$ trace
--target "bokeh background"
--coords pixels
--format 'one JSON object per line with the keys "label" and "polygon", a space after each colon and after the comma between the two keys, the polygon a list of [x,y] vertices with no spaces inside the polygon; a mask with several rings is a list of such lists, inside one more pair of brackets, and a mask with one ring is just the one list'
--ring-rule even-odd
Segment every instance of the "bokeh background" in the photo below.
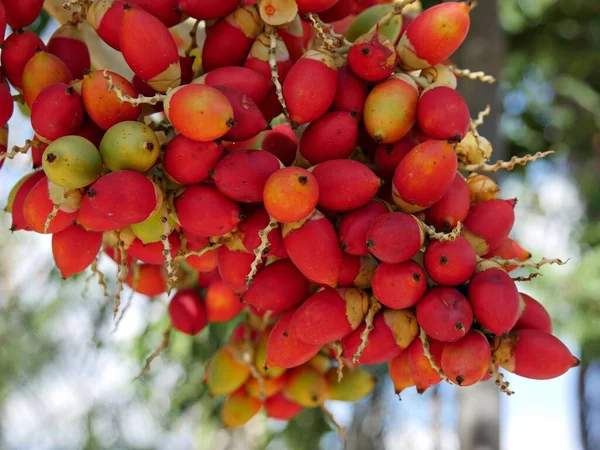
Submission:
{"label": "bokeh background", "polygon": [[[542,276],[519,287],[549,308],[557,333],[582,360],[582,365],[557,380],[533,381],[507,375],[516,394],[508,399],[491,382],[464,389],[442,384],[421,395],[407,391],[400,402],[386,374],[386,365],[371,367],[379,381],[373,394],[353,405],[330,401],[327,406],[348,432],[347,449],[484,450],[519,450],[524,449],[599,450],[600,442],[600,3],[594,0],[481,0],[473,11],[471,33],[454,59],[459,67],[485,71],[499,78],[494,86],[466,80],[459,82],[459,88],[469,103],[473,117],[489,103],[493,111],[480,131],[494,143],[494,160],[555,148],[557,155],[498,176],[504,198],[518,197],[517,222],[512,235],[534,254],[534,260],[543,256],[569,259],[568,266],[543,268]],[[304,412],[287,424],[258,416],[244,429],[224,431],[218,419],[220,399],[210,397],[202,382],[205,362],[226,339],[232,326],[211,326],[194,339],[174,334],[169,349],[153,363],[151,372],[141,380],[133,381],[145,358],[159,343],[167,322],[167,297],[149,298],[126,293],[127,313],[115,331],[111,310],[95,282],[86,273],[64,282],[53,267],[49,237],[9,231],[10,216],[0,214],[0,448],[9,450],[74,449],[295,449],[342,449],[343,443],[318,410]],[[0,174],[0,207],[5,205],[9,190],[31,166],[28,156],[20,155],[5,164]],[[10,145],[21,144],[33,134],[25,117],[18,111],[11,121]],[[47,39],[58,25],[46,15],[31,27]],[[115,289],[115,266],[108,259],[100,261],[112,294]],[[437,2],[423,1],[425,7]]]}

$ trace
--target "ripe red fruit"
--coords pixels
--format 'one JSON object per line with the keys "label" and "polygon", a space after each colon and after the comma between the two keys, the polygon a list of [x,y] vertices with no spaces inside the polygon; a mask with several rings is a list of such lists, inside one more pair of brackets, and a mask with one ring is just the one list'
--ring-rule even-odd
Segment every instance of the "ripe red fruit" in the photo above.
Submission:
{"label": "ripe red fruit", "polygon": [[326,161],[338,159],[345,159],[349,157],[356,147],[358,136],[358,123],[355,117],[351,113],[343,112],[329,112],[310,124],[303,132],[300,141],[299,146],[300,154],[312,165],[318,164]]}
{"label": "ripe red fruit", "polygon": [[338,279],[338,285],[341,287],[356,287],[362,289],[366,289],[370,288],[374,272],[377,266],[377,261],[371,256],[356,256],[345,253],[342,253],[342,264]]}
{"label": "ripe red fruit", "polygon": [[424,133],[433,139],[446,140],[452,139],[458,142],[462,140],[468,132],[470,124],[470,115],[468,107],[462,96],[455,90],[447,86],[442,85],[436,86],[433,85],[424,91],[419,100],[417,110],[417,118],[419,126]]}
{"label": "ripe red fruit", "polygon": [[339,1],[330,7],[326,10],[319,13],[319,16],[324,22],[329,23],[341,20],[355,13],[356,5],[355,6],[356,1],[352,0],[350,1]]}
{"label": "ripe red fruit", "polygon": [[290,70],[283,84],[283,93],[292,122],[299,125],[314,121],[323,115],[329,109],[335,97],[337,86],[337,69],[331,53],[324,49],[315,49],[307,52]]}
{"label": "ripe red fruit", "polygon": [[379,264],[373,276],[372,283],[373,292],[378,301],[388,307],[394,309],[401,309],[408,308],[416,304],[426,292],[427,288],[427,277],[420,265],[413,261],[408,261],[398,264],[391,264],[383,263]]}
{"label": "ripe red fruit", "polygon": [[501,335],[511,330],[518,320],[520,309],[519,294],[514,282],[506,272],[499,268],[491,268],[473,275],[468,287],[468,298],[473,310],[476,320],[483,326],[497,335]]}
{"label": "ripe red fruit", "polygon": [[38,17],[41,13],[44,1],[42,0],[28,0],[10,1],[11,0],[3,2],[4,6],[7,22],[13,30],[26,27],[32,24]]}
{"label": "ripe red fruit", "polygon": [[1,2],[0,5],[0,45],[4,43],[4,37],[6,30],[7,23],[6,12],[3,4]]}
{"label": "ripe red fruit", "polygon": [[203,78],[203,82],[208,85],[213,87],[220,86],[236,89],[249,97],[258,105],[264,100],[271,88],[272,82],[263,74],[250,68],[229,66],[215,69],[208,73]]}
{"label": "ripe red fruit", "polygon": [[182,21],[183,17],[181,6],[182,1],[176,0],[128,0],[132,3],[135,3],[160,20],[169,28],[178,24]]}
{"label": "ripe red fruit", "polygon": [[460,2],[447,2],[427,9],[420,14],[410,23],[397,46],[398,53],[406,70],[422,69],[441,63],[452,55],[463,42],[468,32],[470,23],[469,11],[470,7],[468,3]]}
{"label": "ripe red fruit", "polygon": [[[9,120],[12,116],[14,109],[14,102],[8,85],[3,78],[0,71],[0,127],[4,127]],[[0,163],[0,168],[4,161],[3,159]],[[3,146],[6,147],[6,143],[4,143]],[[4,152],[7,150],[4,148]]]}
{"label": "ripe red fruit", "polygon": [[[491,258],[495,256],[506,260],[515,258],[521,261],[525,261],[531,258],[531,253],[522,247],[515,241],[508,237],[506,237],[496,249],[484,255],[484,258]],[[518,267],[516,264],[512,266],[504,267],[505,271],[510,272]]]}
{"label": "ripe red fruit", "polygon": [[14,87],[18,89],[23,89],[22,77],[24,68],[31,57],[36,53],[36,49],[45,50],[46,46],[38,36],[29,30],[18,29],[9,36],[4,43],[0,57],[2,68],[7,78]]}
{"label": "ripe red fruit", "polygon": [[184,13],[196,19],[203,20],[214,20],[225,16],[235,10],[239,6],[240,2],[239,0],[179,0],[178,5]]}
{"label": "ripe red fruit", "polygon": [[127,63],[133,71],[137,75],[151,87],[160,92],[166,92],[168,88],[174,88],[180,85],[181,79],[181,69],[177,46],[171,34],[165,25],[157,18],[141,9],[133,8],[125,3],[122,23],[119,37],[120,49]]}
{"label": "ripe red fruit", "polygon": [[402,352],[400,355],[389,361],[388,366],[389,375],[394,385],[395,393],[399,395],[403,390],[414,385],[415,384],[411,376],[408,358],[409,353],[408,350]]}
{"label": "ripe red fruit", "polygon": [[230,153],[221,160],[215,167],[212,177],[218,190],[229,198],[236,201],[248,203],[253,202],[261,202],[263,198],[263,192],[266,183],[270,176],[281,168],[276,157],[269,153],[259,150],[237,150]]}
{"label": "ripe red fruit", "polygon": [[332,211],[347,211],[361,207],[374,198],[381,184],[381,180],[364,164],[352,160],[342,159],[338,159],[320,163],[311,170],[318,183],[320,191],[318,205],[323,208]]}
{"label": "ripe red fruit", "polygon": [[[347,64],[337,69],[337,78],[338,80],[336,94],[331,108],[336,111],[345,111],[350,113],[358,119],[362,118],[364,107],[368,92],[367,86],[364,81],[357,77]],[[349,3],[347,2],[339,2],[342,3]]]}
{"label": "ripe red fruit", "polygon": [[267,398],[264,405],[267,416],[274,419],[285,420],[289,420],[296,416],[303,408],[302,406],[288,399],[284,394],[280,392],[271,397]]}
{"label": "ripe red fruit", "polygon": [[[26,227],[19,229],[29,229],[39,233],[45,233],[52,234],[57,233],[69,227],[73,222],[77,216],[77,212],[67,212],[59,210],[51,221],[47,231],[43,230],[48,217],[55,207],[49,196],[49,192],[48,179],[44,176],[36,182],[34,186],[30,188],[25,197],[22,207],[22,213]],[[13,211],[20,205],[13,203]],[[28,186],[24,184],[21,188],[27,190]],[[13,216],[13,226],[15,226],[15,221],[16,217]]]}
{"label": "ripe red fruit", "polygon": [[215,280],[209,285],[205,295],[205,306],[209,323],[227,322],[237,316],[242,311],[243,306],[239,298],[231,288],[223,280]]}
{"label": "ripe red fruit", "polygon": [[[262,207],[258,207],[248,213],[247,217],[244,221],[240,223],[239,229],[244,247],[248,252],[254,254],[255,249],[260,246],[261,240],[259,232],[266,228],[270,221],[268,213]],[[267,251],[263,253],[263,259],[272,255],[281,258],[287,258],[287,254],[283,246],[281,228],[279,227],[269,232],[268,239],[270,244]]]}
{"label": "ripe red fruit", "polygon": [[51,54],[41,50],[36,50],[36,52],[28,61],[23,70],[22,77],[23,94],[26,103],[30,108],[40,92],[45,88],[55,83],[69,83],[73,80],[69,69],[62,60]]}
{"label": "ripe red fruit", "polygon": [[267,128],[267,123],[262,113],[258,107],[249,96],[236,89],[222,86],[218,86],[215,88],[226,96],[233,109],[233,116],[235,119],[235,123],[222,138],[228,141],[238,142],[250,139],[256,136]]}
{"label": "ripe red fruit", "polygon": [[[247,59],[244,64],[245,67],[263,75],[268,81],[268,87],[270,91],[275,90],[275,86],[271,79],[270,56],[273,51],[271,48],[271,37],[269,32],[266,31],[257,37],[253,44]],[[282,84],[293,64],[286,46],[284,42],[280,37],[276,35],[276,39],[274,52],[279,80]]]}
{"label": "ripe red fruit", "polygon": [[472,206],[464,223],[463,236],[470,241],[478,255],[482,255],[494,250],[499,247],[510,232],[513,226],[515,218],[514,209],[517,200],[501,200],[499,199],[486,201]]}
{"label": "ripe red fruit", "polygon": [[221,279],[227,283],[233,290],[237,294],[243,294],[247,289],[247,282],[246,278],[251,269],[251,265],[254,259],[254,255],[243,251],[236,251],[228,249],[226,246],[222,246],[217,249],[217,258],[218,268]]}
{"label": "ripe red fruit", "polygon": [[228,15],[218,21],[208,29],[202,52],[202,65],[205,72],[209,72],[217,68],[231,66],[243,66],[254,41],[262,31],[263,23],[255,6],[244,6],[236,9]]}
{"label": "ripe red fruit", "polygon": [[[95,2],[88,7],[86,18],[88,23],[97,33],[104,42],[116,50],[120,51],[120,32],[122,28],[125,1],[121,0],[104,0]],[[134,9],[140,9],[137,4],[132,2],[128,6]]]}
{"label": "ripe red fruit", "polygon": [[302,168],[298,167],[290,167],[281,169],[271,175],[265,185],[263,193],[263,199],[265,208],[270,215],[278,221],[285,223],[291,223],[299,221],[309,216],[317,204],[319,196],[319,187],[316,179],[313,174]]}
{"label": "ripe red fruit", "polygon": [[36,98],[31,107],[31,124],[37,136],[42,140],[48,143],[64,136],[75,134],[81,126],[83,122],[84,116],[83,106],[81,97],[72,86],[64,83],[55,83],[42,90]]}
{"label": "ripe red fruit", "polygon": [[307,42],[306,41],[311,39],[311,25],[308,26],[308,33],[304,26],[304,22],[301,20],[299,15],[296,15],[290,23],[277,27],[277,31],[289,52],[290,57],[294,63],[295,63],[303,56]]}
{"label": "ripe red fruit", "polygon": [[309,282],[295,266],[291,261],[284,259],[273,262],[268,265],[257,274],[243,298],[244,303],[248,304],[253,306],[261,311],[271,311],[276,315],[291,309],[304,300],[309,294]]}
{"label": "ripe red fruit", "polygon": [[396,205],[406,212],[413,213],[427,208],[437,202],[448,193],[455,179],[458,164],[456,155],[452,145],[444,141],[429,140],[416,146],[401,160],[395,171],[393,181],[393,194]]}
{"label": "ripe red fruit", "polygon": [[296,157],[296,151],[298,147],[298,140],[290,125],[286,124],[281,124],[274,126],[272,130],[268,130],[265,134],[262,143],[262,150],[273,154],[286,166],[292,165]]}
{"label": "ripe red fruit", "polygon": [[71,23],[67,23],[56,30],[53,34],[48,42],[47,48],[49,52],[61,59],[67,66],[75,79],[82,79],[84,72],[91,68],[91,62],[89,50],[84,40],[82,31],[75,25]]}
{"label": "ripe red fruit", "polygon": [[283,233],[284,245],[290,259],[295,265],[307,278],[315,283],[333,287],[337,285],[342,263],[342,252],[339,246],[335,229],[329,220],[319,213],[315,213],[309,220],[296,229],[288,229],[284,228]]}
{"label": "ripe red fruit", "polygon": [[174,328],[181,332],[192,336],[197,334],[207,325],[207,317],[202,298],[199,293],[192,289],[185,289],[177,292],[170,301],[168,309],[171,322]]}
{"label": "ripe red fruit", "polygon": [[369,255],[369,250],[366,245],[367,239],[367,232],[375,220],[380,216],[387,213],[388,209],[383,203],[372,200],[365,205],[344,215],[338,226],[338,231],[339,239],[342,250],[347,253],[353,255]]}
{"label": "ripe red fruit", "polygon": [[215,267],[213,271],[205,273],[203,272],[199,272],[198,275],[198,286],[201,288],[207,288],[213,281],[217,280],[221,280],[221,278],[219,274],[218,268]]}
{"label": "ripe red fruit", "polygon": [[[385,321],[383,314],[378,314],[373,321],[373,328],[368,337],[368,343],[361,356],[359,362],[362,364],[376,364],[389,361],[400,354],[403,350],[396,343],[394,336]],[[365,329],[364,323],[348,336],[343,339],[341,343],[343,348],[343,356],[351,359],[356,352],[361,342],[360,336]]]}
{"label": "ripe red fruit", "polygon": [[460,341],[446,343],[443,348],[441,359],[441,367],[447,377],[460,386],[469,386],[474,384],[481,380],[485,375],[489,368],[491,360],[491,349],[486,337],[480,331],[474,330],[470,330]]}
{"label": "ripe red fruit", "polygon": [[[136,238],[132,242],[127,249],[129,255],[145,263],[159,265],[165,263],[164,246],[161,241],[144,244],[141,240]],[[170,252],[173,259],[176,256],[181,246],[181,240],[178,232],[173,232],[168,235],[168,240],[171,246]]]}
{"label": "ripe red fruit", "polygon": [[119,170],[100,177],[87,191],[82,203],[87,203],[99,213],[112,221],[127,225],[139,223],[145,220],[156,210],[158,199],[155,184],[146,177],[138,172],[127,170]]}
{"label": "ripe red fruit", "polygon": [[422,329],[429,335],[437,340],[445,342],[454,342],[462,338],[470,330],[473,320],[473,311],[467,299],[455,288],[438,286],[431,289],[424,295],[417,305],[417,319]]}
{"label": "ripe red fruit", "polygon": [[383,178],[387,180],[392,178],[397,167],[400,162],[418,143],[412,132],[410,132],[398,141],[388,144],[384,144],[377,146],[374,157],[374,161],[377,168],[377,173]]}
{"label": "ripe red fruit", "polygon": [[186,187],[182,195],[175,200],[175,208],[182,227],[186,230],[194,234],[207,237],[214,236],[220,236],[229,232],[235,228],[240,221],[240,208],[238,204],[221,194],[215,187],[204,184],[199,184]]}
{"label": "ripe red fruit", "polygon": [[298,10],[299,14],[318,13],[326,10],[330,8],[336,4],[340,0],[297,0]]}
{"label": "ripe red fruit", "polygon": [[438,284],[450,286],[456,286],[464,283],[469,280],[475,271],[476,263],[476,255],[470,243],[465,239],[459,236],[453,241],[431,241],[425,252],[423,263],[428,275]]}
{"label": "ripe red fruit", "polygon": [[377,30],[364,34],[354,41],[348,53],[348,62],[354,73],[365,81],[372,82],[382,81],[392,74],[396,66],[396,61],[397,57],[394,45],[388,38]]}
{"label": "ripe red fruit", "polygon": [[377,218],[373,223],[367,233],[367,239],[366,244],[371,254],[372,254],[381,261],[392,264],[407,261],[417,254],[423,243],[424,239],[424,234],[416,218],[407,214],[397,212],[393,213],[387,213]]}
{"label": "ripe red fruit", "polygon": [[379,144],[386,144],[393,143],[403,138],[411,129],[415,123],[418,98],[417,86],[411,78],[404,74],[394,75],[388,79],[376,85],[369,94],[366,100],[364,112],[364,125],[369,135]]}
{"label": "ripe red fruit", "polygon": [[289,325],[292,334],[300,340],[307,343],[321,346],[341,339],[348,335],[361,324],[368,309],[368,295],[363,291],[352,288],[336,290],[329,288],[325,288],[310,297],[297,308]]}
{"label": "ripe red fruit", "polygon": [[457,226],[458,221],[464,222],[469,212],[470,206],[470,195],[468,187],[463,177],[457,173],[451,186],[447,194],[425,211],[426,216],[426,221],[438,231],[449,232]]}
{"label": "ripe red fruit", "polygon": [[523,329],[510,332],[508,339],[500,341],[493,356],[506,370],[527,378],[543,380],[557,377],[563,374],[571,368],[578,366],[580,362],[559,339],[550,334],[535,329]]}
{"label": "ripe red fruit", "polygon": [[53,234],[52,239],[52,251],[55,262],[62,275],[65,279],[84,270],[93,262],[101,247],[102,243],[102,233],[98,232],[87,231],[77,225],[73,225],[60,232]]}
{"label": "ripe red fruit", "polygon": [[301,341],[296,338],[291,331],[289,326],[295,310],[291,310],[284,314],[274,326],[268,338],[266,351],[268,367],[289,368],[298,366],[306,362],[319,352],[322,346],[308,344]]}
{"label": "ripe red fruit", "polygon": [[[128,103],[119,101],[116,92],[107,90],[108,82],[104,77],[103,71],[94,71],[84,76],[81,88],[81,93],[86,112],[97,125],[104,130],[107,130],[117,123],[127,121],[136,121],[141,112],[141,105],[136,107]],[[118,86],[123,94],[135,98],[138,96],[138,92],[130,82],[116,73],[110,72],[106,72],[112,79],[113,85]]]}
{"label": "ripe red fruit", "polygon": [[[436,370],[432,368],[428,358],[425,356],[422,343],[420,339],[414,339],[410,346],[407,350],[410,373],[416,387],[418,393],[421,394],[426,391],[429,387],[433,386],[441,382],[441,378]],[[430,340],[430,352],[438,367],[441,363],[441,357],[444,345],[443,343],[435,340]]]}
{"label": "ripe red fruit", "polygon": [[128,225],[113,220],[101,211],[94,208],[84,197],[77,215],[76,222],[88,231],[108,231],[120,229]]}
{"label": "ripe red fruit", "polygon": [[522,311],[517,322],[514,327],[514,329],[534,329],[551,334],[552,332],[552,322],[549,314],[543,305],[528,295],[523,293],[520,293]]}
{"label": "ripe red fruit", "polygon": [[166,292],[166,268],[162,265],[140,264],[138,265],[133,265],[128,272],[125,282],[134,291],[140,294],[152,297],[162,294]]}
{"label": "ripe red fruit", "polygon": [[221,157],[223,153],[223,149],[221,145],[210,142],[199,142],[188,138],[181,134],[174,137],[166,146],[163,156],[163,165],[168,177],[180,184],[194,184],[203,181],[209,177],[209,174]]}

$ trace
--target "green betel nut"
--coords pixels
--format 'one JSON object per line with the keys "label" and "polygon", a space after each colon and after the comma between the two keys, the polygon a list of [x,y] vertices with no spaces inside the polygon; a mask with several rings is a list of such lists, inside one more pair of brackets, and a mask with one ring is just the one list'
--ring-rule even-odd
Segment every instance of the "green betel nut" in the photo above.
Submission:
{"label": "green betel nut", "polygon": [[160,151],[160,143],[156,135],[152,129],[142,123],[130,121],[125,121],[112,126],[106,133],[101,142],[99,150],[106,167],[112,171],[123,170],[132,170],[140,172],[147,172],[153,166],[157,159]]}
{"label": "green betel nut", "polygon": [[43,169],[50,181],[59,186],[69,189],[75,189],[82,188],[90,184],[97,179],[100,175],[102,167],[102,161],[99,153],[95,146],[87,139],[77,136],[66,136],[56,140],[49,145],[43,154],[42,163]]}

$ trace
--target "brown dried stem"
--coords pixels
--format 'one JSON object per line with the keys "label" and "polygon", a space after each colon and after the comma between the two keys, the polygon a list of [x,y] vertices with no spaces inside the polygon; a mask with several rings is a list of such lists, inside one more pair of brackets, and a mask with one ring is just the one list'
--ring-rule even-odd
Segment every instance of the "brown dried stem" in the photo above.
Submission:
{"label": "brown dried stem", "polygon": [[336,353],[335,357],[338,364],[337,369],[337,377],[338,383],[342,381],[343,377],[343,374],[344,362],[342,358],[343,349],[340,341],[337,341],[333,343],[334,350],[335,348]]}
{"label": "brown dried stem", "polygon": [[421,327],[419,337],[422,343],[423,349],[424,354],[428,360],[431,366],[438,374],[442,379],[451,384],[451,382],[445,374],[442,369],[442,368],[437,365],[433,356],[430,351],[430,342],[424,330]]}
{"label": "brown dried stem", "polygon": [[543,266],[552,264],[561,265],[565,265],[569,260],[563,262],[563,261],[559,259],[555,259],[543,258],[540,261],[536,262],[530,260],[522,261],[516,258],[508,259],[503,259],[499,257],[492,257],[487,259],[488,260],[496,263],[504,267],[509,267],[514,266],[526,268],[530,268],[539,269]]}
{"label": "brown dried stem", "polygon": [[168,347],[170,338],[170,334],[172,330],[172,325],[169,325],[165,331],[164,331],[162,340],[160,344],[150,356],[146,359],[145,364],[140,372],[134,379],[134,381],[140,378],[147,373],[150,369],[152,361],[162,353],[162,351]]}
{"label": "brown dried stem", "polygon": [[277,33],[276,28],[271,26],[267,25],[266,30],[269,34],[270,38],[269,57],[269,63],[271,75],[272,82],[274,83],[279,103],[281,104],[283,113],[285,117],[289,119],[289,115],[286,103],[283,95],[281,82],[280,82],[278,70],[276,57],[277,39]]}
{"label": "brown dried stem", "polygon": [[416,0],[404,0],[394,4],[393,10],[388,13],[384,16],[373,26],[369,32],[375,31],[384,26],[388,25],[395,15],[400,15],[405,7],[411,4],[416,2]]}
{"label": "brown dried stem", "polygon": [[478,164],[470,164],[466,165],[459,162],[458,169],[461,170],[471,172],[485,172],[494,173],[500,170],[513,170],[517,164],[523,166],[529,162],[532,162],[546,157],[556,152],[554,151],[547,151],[545,152],[538,152],[533,155],[526,155],[522,157],[513,156],[509,161],[498,161],[493,164],[482,163]]}
{"label": "brown dried stem", "polygon": [[367,313],[365,317],[365,330],[360,334],[361,342],[354,355],[353,356],[353,363],[358,363],[361,356],[368,343],[368,337],[373,328],[373,320],[376,313],[381,309],[381,305],[374,297],[370,297],[369,302],[369,307]]}
{"label": "brown dried stem", "polygon": [[12,159],[18,154],[24,154],[28,152],[32,147],[39,147],[44,144],[37,140],[31,140],[27,139],[22,147],[17,146],[13,146],[10,152],[0,154],[0,161],[6,158]]}
{"label": "brown dried stem", "polygon": [[278,222],[270,216],[270,221],[268,225],[263,229],[258,232],[259,236],[261,240],[259,246],[254,249],[254,253],[255,257],[250,267],[250,271],[246,277],[246,285],[249,286],[258,272],[258,267],[262,259],[263,253],[269,248],[270,244],[268,237],[269,233],[273,230],[278,227]]}
{"label": "brown dried stem", "polygon": [[489,368],[489,374],[495,379],[495,383],[500,389],[504,393],[509,396],[513,395],[515,392],[509,389],[510,382],[504,380],[504,375],[496,369],[494,361],[491,361]]}
{"label": "brown dried stem", "polygon": [[421,225],[431,240],[437,240],[443,242],[450,241],[454,241],[460,234],[462,230],[462,222],[458,221],[456,227],[452,229],[449,233],[437,232],[433,226],[428,225],[421,221]]}
{"label": "brown dried stem", "polygon": [[138,106],[141,104],[149,104],[154,105],[165,100],[167,95],[158,93],[151,97],[147,97],[140,95],[135,98],[123,93],[120,87],[115,85],[114,84],[112,77],[107,70],[104,70],[103,73],[104,78],[107,82],[107,90],[115,92],[118,100],[122,103],[128,103],[134,106]]}
{"label": "brown dried stem", "polygon": [[452,67],[452,71],[457,77],[470,79],[471,80],[478,80],[484,83],[491,84],[495,83],[496,80],[495,77],[486,74],[482,71],[472,71],[468,69],[460,69],[455,66]]}

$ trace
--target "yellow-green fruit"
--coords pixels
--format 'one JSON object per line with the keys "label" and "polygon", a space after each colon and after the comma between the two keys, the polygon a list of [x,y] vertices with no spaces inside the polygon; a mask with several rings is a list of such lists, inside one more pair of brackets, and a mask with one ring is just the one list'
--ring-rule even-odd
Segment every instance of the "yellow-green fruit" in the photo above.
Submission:
{"label": "yellow-green fruit", "polygon": [[269,328],[261,335],[257,343],[255,351],[255,356],[254,360],[255,366],[261,375],[265,377],[277,377],[281,375],[285,372],[285,369],[276,367],[270,367],[265,370],[266,362],[266,349],[268,337],[271,329]]}
{"label": "yellow-green fruit", "polygon": [[229,395],[225,399],[221,411],[221,417],[223,424],[226,428],[233,428],[241,426],[247,423],[250,419],[256,415],[262,406],[262,403],[257,399],[249,395],[244,389],[241,389]]}
{"label": "yellow-green fruit", "polygon": [[335,400],[353,402],[361,399],[370,394],[374,387],[376,381],[375,377],[365,370],[358,368],[352,370],[346,369],[343,370],[343,379],[338,383],[338,374],[337,368],[332,368],[326,375],[328,386],[328,399]]}
{"label": "yellow-green fruit", "polygon": [[11,190],[9,194],[7,204],[4,210],[5,212],[12,213],[12,209],[15,198],[17,193],[20,188],[35,172],[23,176]]}
{"label": "yellow-green fruit", "polygon": [[208,371],[207,382],[209,390],[212,395],[225,395],[233,392],[243,385],[247,380],[250,375],[250,371],[248,367],[234,357],[233,350],[226,347],[223,347],[217,351],[211,360],[207,369]]}
{"label": "yellow-green fruit", "polygon": [[145,172],[152,168],[158,157],[160,152],[160,143],[154,131],[149,127],[141,123],[132,121],[125,121],[112,126],[105,134],[100,145],[100,153],[105,164],[111,171],[124,170],[132,170],[140,172]]}
{"label": "yellow-green fruit", "polygon": [[161,240],[161,235],[168,234],[162,220],[165,215],[167,219],[168,229],[172,231],[177,224],[170,214],[166,214],[166,204],[163,203],[162,207],[144,221],[130,226],[133,234],[145,244],[157,242]]}
{"label": "yellow-green fruit", "polygon": [[307,408],[317,407],[323,404],[327,396],[328,387],[325,377],[316,369],[308,365],[304,365],[290,370],[290,374],[283,390],[284,395],[291,400]]}
{"label": "yellow-green fruit", "polygon": [[54,141],[48,146],[44,152],[42,159],[42,166],[45,173],[50,181],[59,186],[69,189],[77,189],[82,188],[92,183],[100,176],[102,168],[102,161],[99,153],[93,143],[86,139],[78,136],[65,136]]}
{"label": "yellow-green fruit", "polygon": [[[353,42],[359,37],[368,32],[379,20],[393,9],[393,5],[389,4],[381,4],[370,7],[359,14],[352,22],[349,26],[346,32],[346,36],[349,41]],[[387,37],[394,43],[399,36],[402,28],[402,15],[395,15],[390,22],[390,23],[380,28],[380,33]]]}

